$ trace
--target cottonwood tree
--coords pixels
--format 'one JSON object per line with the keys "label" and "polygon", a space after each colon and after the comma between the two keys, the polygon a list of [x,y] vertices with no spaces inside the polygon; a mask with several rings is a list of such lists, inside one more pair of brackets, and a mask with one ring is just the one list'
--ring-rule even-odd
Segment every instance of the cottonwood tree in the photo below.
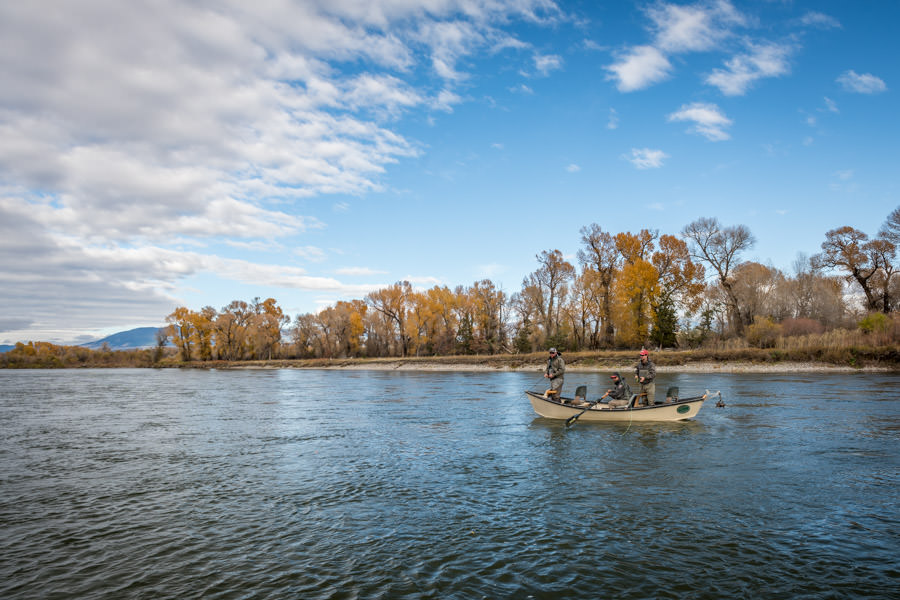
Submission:
{"label": "cottonwood tree", "polygon": [[882,238],[869,241],[864,247],[865,251],[869,254],[873,263],[878,264],[879,268],[872,279],[872,287],[878,298],[879,305],[882,312],[889,313],[894,309],[895,301],[897,296],[894,284],[896,249],[896,244]]}
{"label": "cottonwood tree", "polygon": [[317,321],[317,316],[309,313],[297,315],[295,318],[294,323],[290,330],[291,339],[295,347],[295,351],[298,356],[305,357],[324,356],[323,348],[325,345],[320,336],[321,330]]}
{"label": "cottonwood tree", "polygon": [[407,281],[401,281],[383,289],[372,292],[366,296],[366,303],[378,313],[384,316],[386,322],[394,329],[395,339],[399,341],[402,357],[408,356],[411,338],[406,325],[409,303],[413,293],[411,284]]}
{"label": "cottonwood tree", "polygon": [[734,291],[733,271],[740,262],[741,253],[753,246],[756,240],[745,225],[723,227],[716,218],[700,218],[684,227],[681,234],[688,242],[692,257],[705,263],[711,267],[719,285],[725,293],[728,319],[732,328],[738,335],[742,334],[744,327],[751,323],[741,319],[739,308],[739,301]]}
{"label": "cottonwood tree", "polygon": [[899,248],[900,246],[900,206],[889,214],[879,233],[879,236],[889,241]]}
{"label": "cottonwood tree", "polygon": [[704,288],[705,271],[703,266],[691,260],[687,244],[675,236],[664,234],[659,239],[657,251],[653,253],[651,261],[657,271],[659,282],[657,295],[651,300],[654,312],[653,341],[659,346],[674,344],[677,327],[679,310],[686,316],[690,316],[700,305]]}
{"label": "cottonwood tree", "polygon": [[526,277],[523,281],[523,288],[530,289],[530,299],[535,302],[543,323],[545,336],[550,339],[558,332],[561,319],[561,308],[568,291],[567,283],[575,276],[575,270],[572,264],[566,261],[559,249],[550,251],[543,251],[536,257],[540,265],[538,269]]}
{"label": "cottonwood tree", "polygon": [[250,323],[250,318],[253,313],[250,306],[246,301],[234,300],[222,309],[215,321],[216,339],[216,346],[219,357],[226,360],[242,360],[247,350],[247,329]]}
{"label": "cottonwood tree", "polygon": [[880,269],[879,255],[868,242],[868,234],[849,226],[844,226],[827,232],[825,241],[821,245],[823,251],[812,258],[812,264],[816,269],[845,271],[847,280],[857,283],[865,296],[865,309],[872,311],[879,310],[879,298],[875,290],[873,279]]}
{"label": "cottonwood tree", "polygon": [[475,352],[493,354],[506,344],[505,321],[505,312],[508,301],[506,294],[495,286],[489,279],[483,279],[475,283],[464,292],[472,300],[472,315],[475,332],[474,338]]}
{"label": "cottonwood tree", "polygon": [[601,344],[605,346],[611,346],[615,335],[615,329],[612,317],[613,299],[613,284],[618,271],[621,258],[616,246],[615,239],[611,233],[603,231],[599,224],[594,223],[581,229],[583,248],[578,251],[577,257],[585,273],[594,272],[583,281],[591,289],[593,301],[599,308],[598,318],[602,335]]}
{"label": "cottonwood tree", "polygon": [[427,339],[428,354],[451,354],[454,350],[456,334],[458,330],[458,305],[460,300],[458,294],[451,290],[446,286],[428,288],[419,301],[423,304],[423,312],[425,319],[423,326]]}
{"label": "cottonwood tree", "polygon": [[645,229],[638,234],[620,233],[615,236],[616,247],[621,257],[621,270],[617,276],[614,288],[619,326],[618,334],[622,341],[629,345],[643,344],[649,337],[649,329],[653,316],[652,299],[659,295],[659,274],[656,268],[650,261],[654,247],[654,242],[658,234]]}
{"label": "cottonwood tree", "polygon": [[194,313],[185,307],[178,307],[171,314],[166,317],[166,322],[169,323],[168,329],[168,333],[171,337],[174,344],[178,347],[181,356],[181,360],[187,362],[191,360],[192,356],[193,341],[195,336]]}
{"label": "cottonwood tree", "polygon": [[745,324],[755,322],[755,317],[770,317],[776,321],[780,321],[790,316],[789,299],[787,295],[786,279],[780,270],[755,262],[743,262],[733,270],[733,292],[738,301],[738,309],[741,319]]}
{"label": "cottonwood tree", "polygon": [[194,328],[194,342],[200,360],[207,361],[213,359],[215,329],[214,324],[217,317],[217,312],[212,306],[206,306],[198,312],[192,313],[192,320]]}

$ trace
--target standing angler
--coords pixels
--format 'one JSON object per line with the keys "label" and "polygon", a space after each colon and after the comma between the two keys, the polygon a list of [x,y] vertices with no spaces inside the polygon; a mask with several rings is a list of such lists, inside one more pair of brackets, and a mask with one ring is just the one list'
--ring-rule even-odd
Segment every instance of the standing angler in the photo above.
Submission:
{"label": "standing angler", "polygon": [[641,389],[641,393],[647,395],[640,397],[641,404],[653,406],[655,399],[655,379],[656,371],[654,363],[650,360],[649,353],[645,348],[640,351],[640,358],[639,362],[635,368],[635,378],[640,383]]}
{"label": "standing angler", "polygon": [[549,353],[549,357],[544,377],[550,379],[550,388],[545,395],[552,395],[558,398],[562,389],[564,381],[565,364],[561,355],[557,352],[556,348],[550,348]]}

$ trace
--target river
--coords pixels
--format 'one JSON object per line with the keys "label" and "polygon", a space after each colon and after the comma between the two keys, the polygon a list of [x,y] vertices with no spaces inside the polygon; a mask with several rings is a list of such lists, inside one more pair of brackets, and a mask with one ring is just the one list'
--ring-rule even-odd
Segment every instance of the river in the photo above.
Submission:
{"label": "river", "polygon": [[[813,374],[660,374],[657,392],[678,385],[682,396],[720,389],[725,407],[708,402],[692,422],[615,424],[577,422],[572,428],[535,416],[522,391],[544,385],[538,373],[281,370],[95,370],[0,371],[0,597],[5,599],[506,598],[900,598],[900,375],[883,373]],[[590,399],[607,388],[607,374],[570,373],[565,391],[586,383]]]}

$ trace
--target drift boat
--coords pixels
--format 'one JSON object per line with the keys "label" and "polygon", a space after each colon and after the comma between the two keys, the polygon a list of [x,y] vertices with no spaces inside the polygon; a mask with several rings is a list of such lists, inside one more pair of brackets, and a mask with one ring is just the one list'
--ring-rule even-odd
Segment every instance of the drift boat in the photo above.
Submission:
{"label": "drift boat", "polygon": [[[633,406],[610,409],[608,404],[600,402],[577,404],[573,398],[560,397],[556,399],[534,391],[525,390],[535,412],[542,417],[569,421],[573,417],[580,414],[577,420],[595,422],[679,421],[695,417],[706,400],[712,397],[720,396],[720,392],[708,392],[698,397],[676,398],[649,406]],[[633,398],[631,404],[635,403]]]}

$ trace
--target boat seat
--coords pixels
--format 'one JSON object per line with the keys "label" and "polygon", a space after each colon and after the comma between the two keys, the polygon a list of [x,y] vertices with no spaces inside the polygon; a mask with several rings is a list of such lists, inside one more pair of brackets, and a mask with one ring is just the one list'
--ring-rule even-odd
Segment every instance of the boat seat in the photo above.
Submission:
{"label": "boat seat", "polygon": [[678,386],[672,386],[667,389],[666,395],[665,402],[668,403],[674,402],[678,400],[679,390]]}
{"label": "boat seat", "polygon": [[585,401],[587,394],[587,388],[584,384],[576,388],[574,399],[574,403],[577,404],[583,403]]}

